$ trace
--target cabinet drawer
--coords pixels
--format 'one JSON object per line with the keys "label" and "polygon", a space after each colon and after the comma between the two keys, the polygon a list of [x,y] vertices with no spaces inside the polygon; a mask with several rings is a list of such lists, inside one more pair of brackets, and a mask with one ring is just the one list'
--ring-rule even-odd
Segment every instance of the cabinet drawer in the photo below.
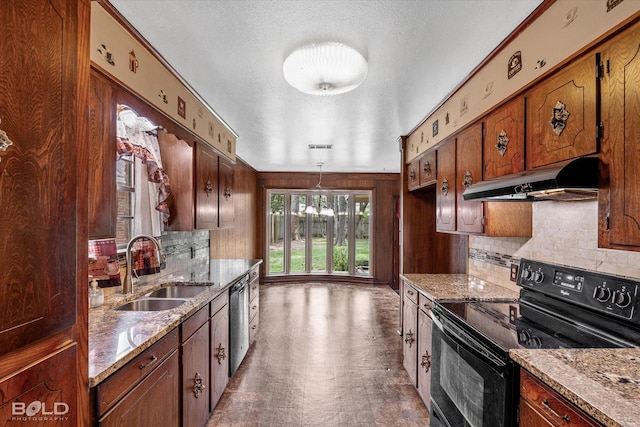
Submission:
{"label": "cabinet drawer", "polygon": [[250,283],[259,278],[259,266],[256,266],[250,271],[249,275],[250,275],[249,279]]}
{"label": "cabinet drawer", "polygon": [[179,343],[178,330],[176,328],[149,348],[144,351],[100,384],[97,387],[97,398],[99,415],[101,415],[121,398],[156,367],[165,358],[174,350],[178,348]]}
{"label": "cabinet drawer", "polygon": [[259,282],[260,281],[256,280],[252,282],[250,282],[249,289],[249,300],[251,301],[259,296]]}
{"label": "cabinet drawer", "polygon": [[259,296],[255,295],[257,296],[249,303],[249,316],[250,320],[251,320],[258,315],[259,311]]}
{"label": "cabinet drawer", "polygon": [[256,313],[255,317],[250,321],[249,336],[249,342],[251,345],[255,339],[259,326],[259,317],[260,317],[258,313]]}
{"label": "cabinet drawer", "polygon": [[420,309],[430,316],[431,316],[431,309],[433,302],[426,296],[419,292],[418,297],[418,305]]}
{"label": "cabinet drawer", "polygon": [[210,316],[212,317],[226,305],[228,304],[228,298],[229,300],[228,292],[224,292],[226,293],[220,295],[213,300],[210,304]]}
{"label": "cabinet drawer", "polygon": [[[584,413],[577,407],[525,370],[521,368],[520,391],[521,398],[539,414],[545,419],[557,426],[599,426],[601,425]],[[521,426],[525,427],[529,425],[533,426],[537,425],[534,419],[529,418],[525,419],[521,419]]]}
{"label": "cabinet drawer", "polygon": [[418,293],[415,288],[410,285],[406,283],[405,282],[404,292],[404,296],[413,302],[417,304],[418,302]]}
{"label": "cabinet drawer", "polygon": [[181,341],[184,342],[199,329],[202,325],[208,321],[209,317],[209,306],[205,306],[186,320],[181,324],[182,336]]}

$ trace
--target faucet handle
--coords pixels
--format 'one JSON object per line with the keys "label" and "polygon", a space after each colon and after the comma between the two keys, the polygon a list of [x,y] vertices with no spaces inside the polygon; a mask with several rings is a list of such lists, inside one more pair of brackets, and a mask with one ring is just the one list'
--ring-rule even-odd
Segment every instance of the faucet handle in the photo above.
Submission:
{"label": "faucet handle", "polygon": [[160,270],[162,270],[166,268],[166,257],[163,252],[162,254],[161,252],[160,257]]}

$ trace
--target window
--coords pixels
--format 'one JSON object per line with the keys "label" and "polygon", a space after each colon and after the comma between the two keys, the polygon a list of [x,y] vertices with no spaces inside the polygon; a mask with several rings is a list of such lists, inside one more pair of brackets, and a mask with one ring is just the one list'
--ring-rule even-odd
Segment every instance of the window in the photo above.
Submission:
{"label": "window", "polygon": [[371,247],[370,232],[371,192],[336,190],[318,192],[299,190],[268,190],[269,205],[267,214],[268,218],[267,237],[267,274],[273,275],[286,274],[341,274],[370,276],[370,259]]}

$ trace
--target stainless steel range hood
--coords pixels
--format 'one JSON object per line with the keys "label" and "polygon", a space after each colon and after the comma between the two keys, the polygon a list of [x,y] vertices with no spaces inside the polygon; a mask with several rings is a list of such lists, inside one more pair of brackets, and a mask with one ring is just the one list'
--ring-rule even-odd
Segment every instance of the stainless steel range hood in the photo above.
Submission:
{"label": "stainless steel range hood", "polygon": [[598,176],[598,157],[582,157],[569,162],[559,167],[529,171],[480,182],[469,187],[463,193],[464,200],[511,201],[574,200],[588,200],[597,198]]}

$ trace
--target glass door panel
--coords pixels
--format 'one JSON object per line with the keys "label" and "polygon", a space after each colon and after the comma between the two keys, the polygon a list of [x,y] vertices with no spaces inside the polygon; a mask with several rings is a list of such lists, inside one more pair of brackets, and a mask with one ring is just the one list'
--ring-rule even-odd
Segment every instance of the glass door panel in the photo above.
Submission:
{"label": "glass door panel", "polygon": [[355,194],[355,208],[354,212],[355,226],[355,274],[370,275],[370,257],[371,247],[370,234],[371,206],[370,193],[363,193],[361,194]]}
{"label": "glass door panel", "polygon": [[349,272],[349,251],[350,244],[349,233],[350,229],[349,198],[349,194],[336,194],[332,196],[334,214],[333,221],[334,225],[333,240],[333,272]]}
{"label": "glass door panel", "polygon": [[285,222],[285,197],[284,193],[269,193],[268,231],[268,273],[284,273],[284,244]]}
{"label": "glass door panel", "polygon": [[327,202],[327,197],[322,195],[312,195],[312,204],[315,208],[317,213],[313,213],[310,217],[312,226],[311,229],[312,245],[311,243],[312,272],[327,272],[327,224],[328,220],[326,215],[319,215],[323,208],[326,208]]}
{"label": "glass door panel", "polygon": [[306,272],[306,236],[307,232],[306,227],[307,216],[306,211],[307,203],[306,205],[307,196],[299,194],[292,194],[290,208],[290,251],[290,273],[302,273]]}

